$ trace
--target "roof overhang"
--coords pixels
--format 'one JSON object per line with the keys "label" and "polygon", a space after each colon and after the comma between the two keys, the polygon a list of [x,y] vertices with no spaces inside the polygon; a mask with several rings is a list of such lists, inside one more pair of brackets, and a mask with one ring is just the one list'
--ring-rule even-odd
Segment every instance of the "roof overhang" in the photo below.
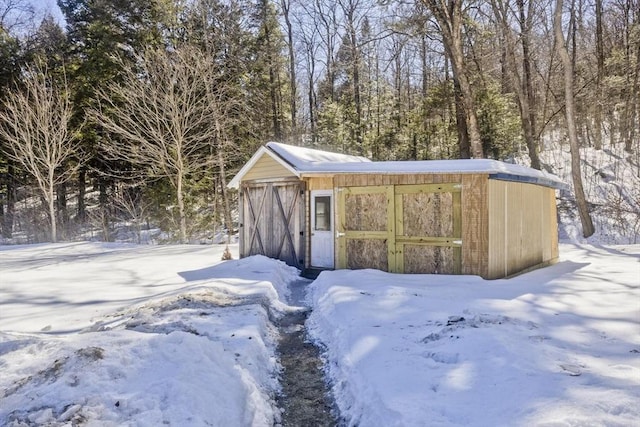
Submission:
{"label": "roof overhang", "polygon": [[499,180],[504,181],[526,183],[538,185],[548,187],[559,190],[568,190],[569,186],[565,183],[558,180],[550,179],[546,177],[539,177],[527,176],[504,173],[494,173],[489,175],[489,179]]}

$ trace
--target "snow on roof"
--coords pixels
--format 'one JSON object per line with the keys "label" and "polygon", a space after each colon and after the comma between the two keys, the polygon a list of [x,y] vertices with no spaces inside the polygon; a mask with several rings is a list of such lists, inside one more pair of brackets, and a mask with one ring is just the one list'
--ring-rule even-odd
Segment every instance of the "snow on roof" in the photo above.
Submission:
{"label": "snow on roof", "polygon": [[566,188],[566,184],[555,175],[524,166],[488,159],[433,160],[417,161],[372,161],[364,157],[348,155],[295,146],[274,142],[268,142],[236,176],[229,185],[237,187],[240,181],[251,165],[255,163],[254,158],[261,154],[268,153],[298,176],[321,174],[422,174],[427,173],[450,174],[467,174],[478,173],[487,174],[493,179],[512,181],[527,182],[560,189]]}
{"label": "snow on roof", "polygon": [[507,163],[489,159],[462,159],[458,160],[396,161],[387,161],[363,163],[316,163],[312,167],[298,171],[302,174],[329,173],[351,173],[355,174],[366,173],[389,174],[422,174],[427,173],[450,174],[466,174],[477,173],[488,174],[491,178],[514,181],[520,181],[534,183],[555,188],[565,188],[565,183],[555,175],[520,165]]}
{"label": "snow on roof", "polygon": [[276,142],[270,142],[265,145],[275,153],[295,168],[300,171],[312,169],[317,165],[340,163],[372,163],[371,160],[365,157],[355,156],[313,149],[289,145]]}

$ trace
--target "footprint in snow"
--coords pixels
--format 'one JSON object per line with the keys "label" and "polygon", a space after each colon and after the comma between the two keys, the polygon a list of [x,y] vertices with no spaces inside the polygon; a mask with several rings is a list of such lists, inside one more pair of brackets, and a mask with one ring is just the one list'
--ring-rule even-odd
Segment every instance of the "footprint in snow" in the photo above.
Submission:
{"label": "footprint in snow", "polygon": [[578,365],[572,364],[560,364],[559,366],[562,368],[564,372],[571,376],[580,376],[582,373],[582,369],[580,369],[584,367]]}

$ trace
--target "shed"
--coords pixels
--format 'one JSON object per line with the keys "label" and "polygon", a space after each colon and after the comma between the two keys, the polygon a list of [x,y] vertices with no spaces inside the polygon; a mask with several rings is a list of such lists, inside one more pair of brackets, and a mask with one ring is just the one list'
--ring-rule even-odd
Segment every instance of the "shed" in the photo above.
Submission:
{"label": "shed", "polygon": [[558,255],[558,240],[555,190],[565,186],[559,178],[551,174],[526,167],[487,159],[464,160],[400,161],[373,162],[366,158],[270,142],[258,150],[229,183],[229,187],[239,189],[240,257],[260,254],[282,260],[301,269],[354,269],[371,268],[400,273],[469,274],[489,279],[501,278],[556,262]]}

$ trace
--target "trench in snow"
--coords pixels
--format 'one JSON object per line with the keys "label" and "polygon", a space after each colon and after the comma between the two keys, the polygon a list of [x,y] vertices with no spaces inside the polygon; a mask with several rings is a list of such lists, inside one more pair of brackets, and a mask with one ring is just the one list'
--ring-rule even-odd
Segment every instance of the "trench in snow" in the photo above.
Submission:
{"label": "trench in snow", "polygon": [[[282,394],[276,400],[282,411],[281,425],[285,427],[292,426],[338,426],[333,410],[334,406],[323,373],[319,348],[306,339],[305,322],[311,309],[307,309],[287,314],[278,321],[278,327],[281,335],[277,351],[283,369],[281,375]],[[299,279],[289,285],[291,291],[290,304],[296,306],[306,306],[304,301],[306,288],[311,281],[306,279]]]}

